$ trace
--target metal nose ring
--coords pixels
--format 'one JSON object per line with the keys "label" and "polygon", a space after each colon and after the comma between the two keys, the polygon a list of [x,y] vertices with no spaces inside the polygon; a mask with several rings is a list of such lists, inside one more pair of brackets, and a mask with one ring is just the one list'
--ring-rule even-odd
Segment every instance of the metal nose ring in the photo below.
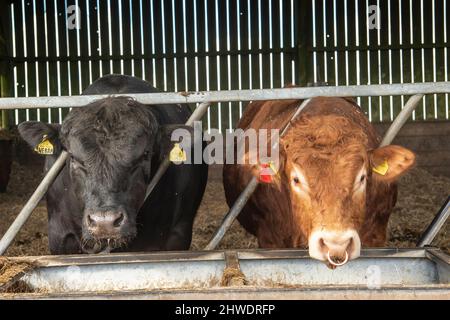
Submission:
{"label": "metal nose ring", "polygon": [[330,252],[328,250],[327,255],[327,259],[329,263],[335,266],[341,266],[347,263],[349,256],[347,252],[346,250],[345,252],[345,256],[346,254],[344,261],[340,263],[338,263],[332,260],[330,256]]}

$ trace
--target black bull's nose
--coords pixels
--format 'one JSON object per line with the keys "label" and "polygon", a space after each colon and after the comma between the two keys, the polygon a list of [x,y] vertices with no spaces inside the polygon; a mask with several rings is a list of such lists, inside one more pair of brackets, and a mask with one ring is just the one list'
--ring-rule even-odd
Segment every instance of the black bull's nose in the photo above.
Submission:
{"label": "black bull's nose", "polygon": [[103,238],[116,238],[120,236],[121,227],[125,224],[126,218],[126,213],[119,211],[102,211],[98,212],[94,212],[87,214],[86,219],[86,223],[89,230],[92,235],[96,237]]}

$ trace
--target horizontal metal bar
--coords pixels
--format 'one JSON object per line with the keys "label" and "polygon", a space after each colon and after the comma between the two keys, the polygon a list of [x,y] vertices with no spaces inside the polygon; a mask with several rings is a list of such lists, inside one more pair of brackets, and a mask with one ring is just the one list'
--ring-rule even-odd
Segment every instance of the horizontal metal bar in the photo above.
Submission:
{"label": "horizontal metal bar", "polygon": [[450,43],[417,44],[417,45],[406,43],[402,44],[395,44],[387,45],[389,44],[381,45],[366,45],[362,44],[358,45],[349,45],[325,46],[321,45],[313,46],[309,46],[308,49],[311,52],[338,52],[369,51],[373,52],[380,51],[387,51],[412,50],[419,50],[426,49],[424,50],[441,49],[448,48],[450,45]]}
{"label": "horizontal metal bar", "polygon": [[[305,99],[319,96],[332,97],[379,96],[450,93],[450,82],[427,82],[425,83],[385,84],[375,85],[330,86],[318,87],[304,87],[273,89],[247,90],[214,91],[184,92],[172,93],[166,92],[162,93],[126,94],[140,102],[146,104],[159,104],[217,102],[248,101],[268,100]],[[64,96],[52,97],[34,97],[0,98],[0,109],[26,109],[47,108],[78,107],[86,105],[97,100],[111,96],[123,96],[124,94],[117,95]]]}
{"label": "horizontal metal bar", "polygon": [[[215,250],[211,251],[159,251],[143,253],[130,252],[88,255],[87,254],[67,255],[31,256],[11,257],[7,257],[10,261],[19,263],[22,262],[32,262],[40,266],[50,267],[55,266],[88,265],[125,263],[133,263],[179,261],[202,261],[224,260],[226,250]],[[287,249],[235,249],[239,260],[266,259],[311,259],[307,250],[294,248]],[[430,247],[425,248],[362,248],[360,258],[426,258],[426,254],[430,252],[436,252],[441,253],[445,257],[449,257],[439,249]]]}
{"label": "horizontal metal bar", "polygon": [[48,56],[28,57],[20,56],[12,57],[4,55],[0,55],[0,61],[6,61],[12,63],[22,63],[26,62],[30,63],[39,62],[67,62],[90,61],[95,62],[99,61],[142,60],[153,60],[172,59],[195,58],[223,56],[252,55],[267,54],[280,54],[282,53],[287,56],[291,55],[293,56],[297,53],[297,49],[295,48],[271,48],[231,50],[214,50],[208,51],[186,52],[179,51],[179,52],[132,54],[110,54],[87,56]]}
{"label": "horizontal metal bar", "polygon": [[377,300],[389,299],[402,300],[446,300],[450,299],[450,293],[447,286],[424,287],[410,286],[405,286],[380,290],[373,290],[366,287],[355,288],[338,286],[300,287],[294,288],[241,287],[235,288],[202,288],[195,290],[190,290],[186,289],[178,290],[137,291],[121,292],[106,292],[60,293],[21,293],[7,294],[0,296],[0,299],[23,300],[105,300],[110,299],[133,300],[249,300],[274,300],[278,299],[283,300],[340,300],[357,299],[366,300],[370,299]]}

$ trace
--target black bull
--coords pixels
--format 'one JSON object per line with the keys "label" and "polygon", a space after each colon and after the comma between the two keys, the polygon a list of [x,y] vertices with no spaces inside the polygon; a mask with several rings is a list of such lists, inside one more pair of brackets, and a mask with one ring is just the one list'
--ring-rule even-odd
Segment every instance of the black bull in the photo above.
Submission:
{"label": "black bull", "polygon": [[[49,170],[63,148],[71,157],[47,193],[49,247],[52,254],[92,253],[118,251],[183,250],[190,247],[193,221],[205,189],[208,169],[206,164],[194,164],[171,165],[152,193],[143,204],[146,187],[163,159],[170,150],[170,132],[186,121],[191,113],[187,105],[158,105],[146,106],[126,97],[111,97],[94,102],[86,106],[73,109],[61,125],[47,124],[39,122],[24,122],[18,127],[21,135],[33,149],[46,137],[54,146],[53,154],[46,156],[45,171]],[[130,76],[109,75],[99,79],[86,89],[82,95],[103,94],[149,93],[158,91],[145,81]]]}

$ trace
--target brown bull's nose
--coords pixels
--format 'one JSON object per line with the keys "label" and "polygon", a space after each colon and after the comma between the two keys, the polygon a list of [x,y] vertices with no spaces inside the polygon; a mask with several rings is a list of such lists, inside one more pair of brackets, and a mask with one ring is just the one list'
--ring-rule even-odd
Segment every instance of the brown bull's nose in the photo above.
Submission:
{"label": "brown bull's nose", "polygon": [[106,212],[95,212],[87,215],[87,224],[89,228],[94,235],[101,236],[113,236],[119,231],[120,227],[124,224],[125,218],[124,213],[120,212],[114,212],[108,211]]}
{"label": "brown bull's nose", "polygon": [[333,231],[321,230],[313,232],[308,239],[310,256],[319,260],[326,261],[335,266],[343,265],[348,261],[357,258],[360,254],[360,249],[361,245],[359,236],[356,230],[348,229],[346,230]]}

